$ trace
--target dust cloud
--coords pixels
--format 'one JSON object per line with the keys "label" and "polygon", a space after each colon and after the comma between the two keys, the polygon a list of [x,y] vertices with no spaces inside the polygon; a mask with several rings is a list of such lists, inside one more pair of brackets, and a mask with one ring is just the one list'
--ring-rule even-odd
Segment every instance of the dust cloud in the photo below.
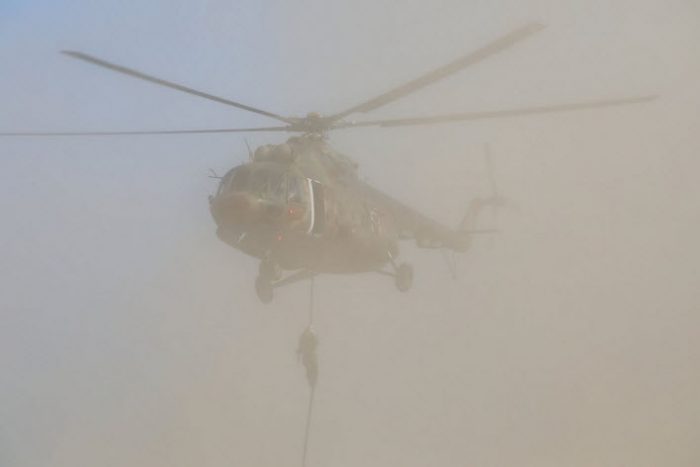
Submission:
{"label": "dust cloud", "polygon": [[[72,48],[285,115],[337,112],[413,78],[532,20],[547,24],[546,30],[474,67],[358,120],[501,109],[653,94],[660,98],[645,105],[439,126],[338,131],[330,136],[332,146],[356,159],[366,181],[448,225],[456,225],[471,198],[490,192],[483,147],[490,146],[499,190],[512,204],[497,214],[486,211],[479,226],[499,228],[500,234],[476,238],[471,250],[457,259],[458,278],[451,279],[441,253],[404,244],[401,257],[416,267],[415,288],[401,295],[389,278],[369,275],[319,277],[315,283],[315,313],[320,371],[310,432],[307,466],[695,466],[700,463],[699,278],[700,195],[697,186],[700,115],[700,12],[695,0],[437,2],[406,1],[298,2],[152,1],[145,5],[75,0],[6,2],[0,13],[0,50],[2,54],[0,131],[193,128],[268,125],[268,120],[67,60],[55,51]],[[252,287],[258,263],[216,240],[205,197],[216,188],[207,170],[223,171],[247,158],[242,135],[98,139],[0,139],[0,461],[2,466],[300,466],[309,391],[295,352],[299,335],[307,325],[308,283],[279,290],[272,305],[260,305]],[[280,135],[247,135],[250,145],[282,142]]]}

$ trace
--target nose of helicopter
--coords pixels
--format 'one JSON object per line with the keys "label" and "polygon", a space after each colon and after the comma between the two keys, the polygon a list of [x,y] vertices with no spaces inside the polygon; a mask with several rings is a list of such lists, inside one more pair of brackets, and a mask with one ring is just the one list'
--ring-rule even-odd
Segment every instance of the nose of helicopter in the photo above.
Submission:
{"label": "nose of helicopter", "polygon": [[219,195],[211,198],[210,203],[211,212],[218,225],[223,226],[248,226],[256,224],[273,222],[284,210],[284,206],[279,206],[275,203],[267,202],[245,192],[235,192]]}
{"label": "nose of helicopter", "polygon": [[255,216],[255,214],[258,210],[258,204],[255,198],[246,193],[226,193],[210,198],[210,209],[213,216],[218,225],[240,225],[249,223]]}

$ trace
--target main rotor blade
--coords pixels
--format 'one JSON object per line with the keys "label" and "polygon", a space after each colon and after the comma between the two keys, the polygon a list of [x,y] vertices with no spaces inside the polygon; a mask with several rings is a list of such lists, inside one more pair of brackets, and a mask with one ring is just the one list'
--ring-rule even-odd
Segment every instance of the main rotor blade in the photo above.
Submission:
{"label": "main rotor blade", "polygon": [[353,113],[360,112],[365,113],[390,103],[455,73],[469,66],[477,63],[493,55],[538,32],[543,29],[544,25],[537,23],[531,23],[499,38],[487,45],[452,62],[392,90],[344,111],[328,117],[328,120],[337,121]]}
{"label": "main rotor blade", "polygon": [[291,119],[237,102],[216,96],[151,76],[129,68],[108,62],[81,52],[73,51],[62,51],[62,53],[69,56],[89,63],[156,84],[224,104],[255,113],[267,116],[289,124],[294,123]]}
{"label": "main rotor blade", "polygon": [[106,131],[84,132],[0,132],[0,137],[53,137],[76,136],[106,136],[161,135],[200,134],[232,133],[245,132],[267,132],[290,131],[288,127],[278,126],[280,127],[237,128],[233,129],[208,129],[186,130],[167,130],[145,131]]}
{"label": "main rotor blade", "polygon": [[452,122],[481,120],[485,119],[514,117],[530,115],[564,112],[636,104],[648,102],[657,98],[657,95],[640,97],[594,101],[562,105],[533,107],[516,109],[494,111],[462,113],[437,116],[394,119],[352,122],[340,122],[333,127],[337,129],[374,126],[387,127],[418,125],[425,125]]}

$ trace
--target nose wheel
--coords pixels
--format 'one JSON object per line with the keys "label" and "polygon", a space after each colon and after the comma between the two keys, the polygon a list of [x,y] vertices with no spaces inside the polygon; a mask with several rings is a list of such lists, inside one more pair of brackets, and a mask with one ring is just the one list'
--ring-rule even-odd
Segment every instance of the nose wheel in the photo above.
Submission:
{"label": "nose wheel", "polygon": [[268,278],[270,282],[278,281],[282,276],[282,269],[277,263],[270,259],[265,259],[261,261],[259,268],[259,277]]}
{"label": "nose wheel", "polygon": [[397,264],[395,260],[395,253],[388,251],[387,254],[389,263],[394,273],[381,270],[378,273],[394,277],[396,288],[402,292],[406,292],[412,288],[413,283],[414,271],[412,265],[405,263]]}
{"label": "nose wheel", "polygon": [[271,302],[273,298],[274,294],[274,288],[273,283],[270,277],[259,275],[255,282],[255,287],[257,295],[261,302],[267,304]]}
{"label": "nose wheel", "polygon": [[410,264],[402,263],[396,268],[395,277],[395,284],[398,290],[402,292],[406,292],[411,289],[413,282],[414,273],[413,268]]}
{"label": "nose wheel", "polygon": [[274,283],[280,279],[282,275],[282,271],[279,265],[271,259],[267,258],[261,261],[259,268],[259,273],[255,283],[255,287],[257,295],[261,302],[266,304],[272,301],[274,294]]}
{"label": "nose wheel", "polygon": [[302,269],[285,276],[281,267],[275,262],[269,259],[264,259],[260,264],[259,273],[255,282],[255,287],[256,293],[261,302],[267,304],[273,300],[275,289],[280,287],[298,282],[306,279],[313,278],[316,274],[314,271]]}

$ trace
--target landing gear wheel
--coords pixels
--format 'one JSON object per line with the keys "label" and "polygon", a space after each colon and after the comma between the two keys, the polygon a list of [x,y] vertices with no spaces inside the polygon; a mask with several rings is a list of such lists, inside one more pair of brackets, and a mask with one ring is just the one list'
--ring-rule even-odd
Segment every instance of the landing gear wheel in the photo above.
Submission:
{"label": "landing gear wheel", "polygon": [[282,270],[280,266],[272,260],[268,259],[264,259],[260,264],[259,269],[259,273],[260,277],[264,277],[271,281],[275,281],[280,279],[282,275]]}
{"label": "landing gear wheel", "polygon": [[408,291],[412,287],[413,281],[413,267],[409,264],[403,263],[397,267],[395,279],[396,281],[396,286],[399,291],[404,292]]}
{"label": "landing gear wheel", "polygon": [[261,302],[266,304],[271,302],[273,298],[274,293],[274,289],[270,278],[259,274],[255,282],[255,287],[257,295]]}

